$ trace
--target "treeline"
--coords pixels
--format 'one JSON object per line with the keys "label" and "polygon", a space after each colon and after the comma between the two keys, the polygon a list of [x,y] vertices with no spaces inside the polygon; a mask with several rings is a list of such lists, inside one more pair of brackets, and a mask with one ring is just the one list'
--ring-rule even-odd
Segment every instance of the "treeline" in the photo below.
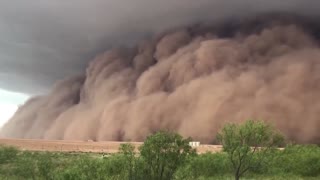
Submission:
{"label": "treeline", "polygon": [[[258,121],[249,121],[242,124],[229,124],[224,127],[218,135],[218,141],[224,146],[224,152],[212,153],[198,154],[189,145],[190,139],[186,139],[175,133],[169,132],[159,132],[148,137],[138,151],[131,144],[123,144],[120,148],[119,153],[106,155],[88,153],[84,154],[20,151],[11,147],[0,147],[0,179],[43,179],[48,180],[52,179],[63,180],[109,179],[120,180],[161,180],[178,179],[189,180],[200,179],[239,179],[240,177],[244,179],[320,179],[320,147],[317,145],[284,145],[283,137],[270,126]],[[285,147],[282,149],[277,149],[279,145]]]}

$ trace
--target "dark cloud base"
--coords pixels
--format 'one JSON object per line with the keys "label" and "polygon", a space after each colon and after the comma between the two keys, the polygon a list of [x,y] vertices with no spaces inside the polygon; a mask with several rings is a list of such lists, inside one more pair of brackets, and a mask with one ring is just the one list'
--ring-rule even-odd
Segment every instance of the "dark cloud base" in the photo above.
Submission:
{"label": "dark cloud base", "polygon": [[237,19],[245,17],[254,17],[258,14],[279,12],[284,13],[294,13],[311,17],[319,15],[318,7],[320,3],[314,0],[286,0],[282,1],[276,0],[263,1],[239,0],[160,0],[156,1],[142,0],[119,1],[115,0],[71,0],[67,1],[35,0],[22,1],[16,0],[2,0],[0,6],[0,87],[8,90],[21,92],[32,95],[47,93],[52,85],[57,81],[66,77],[83,73],[90,59],[94,58],[97,54],[113,47],[124,46],[132,46],[141,40],[168,29],[201,22],[212,22],[223,21],[230,18]]}

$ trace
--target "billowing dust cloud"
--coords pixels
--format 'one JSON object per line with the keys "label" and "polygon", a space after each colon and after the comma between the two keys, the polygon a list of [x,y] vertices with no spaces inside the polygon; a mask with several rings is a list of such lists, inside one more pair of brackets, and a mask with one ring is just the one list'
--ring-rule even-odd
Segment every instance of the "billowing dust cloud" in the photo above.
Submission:
{"label": "billowing dust cloud", "polygon": [[272,123],[284,133],[288,139],[304,143],[320,143],[320,50],[316,32],[316,25],[303,19],[278,16],[263,16],[255,19],[244,19],[237,21],[230,21],[217,24],[194,25],[186,28],[179,28],[161,34],[150,40],[142,42],[134,48],[123,48],[113,49],[99,55],[88,65],[85,75],[68,79],[58,83],[48,95],[30,99],[3,128],[1,133],[3,137],[80,140],[86,140],[91,139],[101,141],[105,140],[142,141],[147,135],[163,129],[176,131],[184,136],[189,136],[204,143],[214,142],[217,131],[227,122],[239,122],[249,119],[260,119]]}

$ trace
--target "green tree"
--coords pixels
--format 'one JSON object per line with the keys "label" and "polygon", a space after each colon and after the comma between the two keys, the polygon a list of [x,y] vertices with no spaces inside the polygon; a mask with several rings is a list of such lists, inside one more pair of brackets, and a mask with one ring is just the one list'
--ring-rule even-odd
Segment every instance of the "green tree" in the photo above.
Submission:
{"label": "green tree", "polygon": [[275,130],[272,126],[261,121],[256,121],[250,120],[240,125],[232,123],[225,125],[223,129],[219,132],[217,136],[217,140],[223,145],[223,149],[228,155],[233,168],[235,179],[239,180],[241,176],[249,170],[256,168],[266,161],[266,154],[270,152],[276,147],[282,144],[284,139],[282,135]]}
{"label": "green tree", "polygon": [[148,136],[144,143],[140,148],[140,153],[145,163],[146,169],[145,167],[146,179],[155,180],[168,180],[173,179],[174,174],[178,168],[180,166],[184,164],[186,160],[188,155],[195,154],[195,150],[189,146],[190,138],[185,139],[178,134],[169,132],[164,132],[162,131],[150,136]]}
{"label": "green tree", "polygon": [[123,180],[124,179],[133,180],[137,179],[141,179],[142,174],[141,173],[140,171],[141,169],[139,162],[139,157],[136,157],[135,148],[135,146],[131,144],[121,144],[119,150],[120,154],[123,155],[125,161],[124,174]]}

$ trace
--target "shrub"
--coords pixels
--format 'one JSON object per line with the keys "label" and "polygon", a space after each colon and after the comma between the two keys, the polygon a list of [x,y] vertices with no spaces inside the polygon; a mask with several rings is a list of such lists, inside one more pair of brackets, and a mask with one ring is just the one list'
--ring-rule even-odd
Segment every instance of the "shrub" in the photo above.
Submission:
{"label": "shrub", "polygon": [[17,151],[19,150],[13,147],[0,146],[0,165],[3,164],[4,164],[8,163],[16,158],[19,151]]}

